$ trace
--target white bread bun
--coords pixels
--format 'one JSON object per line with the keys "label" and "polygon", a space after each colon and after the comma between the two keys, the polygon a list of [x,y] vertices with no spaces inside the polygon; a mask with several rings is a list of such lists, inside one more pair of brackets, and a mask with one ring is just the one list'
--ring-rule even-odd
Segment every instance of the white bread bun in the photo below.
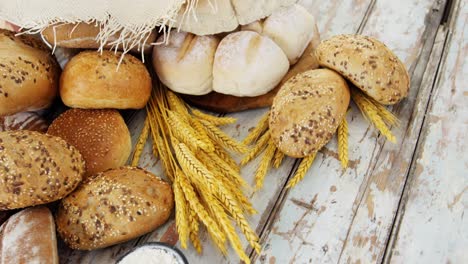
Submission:
{"label": "white bread bun", "polygon": [[26,35],[15,36],[14,32],[2,29],[0,29],[0,115],[9,115],[24,111],[32,111],[42,109],[47,107],[51,104],[57,93],[60,70],[59,66],[49,50],[41,41]]}
{"label": "white bread bun", "polygon": [[232,0],[231,2],[237,15],[237,18],[240,25],[248,24],[266,17],[268,16],[278,9],[282,7],[286,7],[294,4],[297,0]]}
{"label": "white bread bun", "polygon": [[101,54],[95,51],[83,51],[71,59],[66,65],[60,78],[60,96],[65,105],[74,108],[97,109],[109,108],[122,109],[139,109],[145,107],[151,93],[152,85],[150,75],[144,64],[139,60],[130,54],[126,54],[123,58],[118,68],[118,64],[122,54],[118,52],[104,51]]}
{"label": "white bread bun", "polygon": [[98,110],[92,109],[68,109],[52,122],[47,132],[48,134],[60,137],[76,148],[82,155],[85,161],[86,169],[85,178],[106,170],[123,166],[126,162],[131,152],[131,140],[130,133],[122,117],[119,112],[113,109]]}
{"label": "white bread bun", "polygon": [[291,65],[296,63],[303,53],[309,43],[312,42],[314,49],[320,44],[320,38],[315,19],[304,7],[295,4],[291,6],[282,8],[277,10],[263,21],[256,21],[242,27],[242,30],[250,30],[271,38],[277,45],[281,47],[285,54],[286,54]]}
{"label": "white bread bun", "polygon": [[143,169],[132,167],[123,167],[101,173],[81,185],[72,193],[61,201],[56,217],[57,230],[65,242],[73,249],[90,250],[106,247],[127,241],[152,231],[167,221],[174,206],[174,199],[171,186],[165,181]]}
{"label": "white bread bun", "polygon": [[167,45],[165,44],[155,46],[153,53],[153,64],[160,79],[167,87],[176,92],[193,95],[203,95],[212,91],[212,74],[214,55],[219,42],[218,38],[214,36],[198,36],[188,33],[175,31],[170,34]]}
{"label": "white bread bun", "polygon": [[59,264],[55,226],[52,214],[48,208],[44,206],[39,206],[25,209],[19,212],[10,217],[0,228],[0,264],[21,263],[42,263]]}
{"label": "white bread bun", "polygon": [[213,90],[219,93],[232,95],[242,97],[250,97],[262,95],[273,89],[278,84],[289,69],[289,63],[286,56],[279,46],[270,39],[252,31],[241,31],[230,34],[221,41],[215,54],[215,58],[213,68]]}

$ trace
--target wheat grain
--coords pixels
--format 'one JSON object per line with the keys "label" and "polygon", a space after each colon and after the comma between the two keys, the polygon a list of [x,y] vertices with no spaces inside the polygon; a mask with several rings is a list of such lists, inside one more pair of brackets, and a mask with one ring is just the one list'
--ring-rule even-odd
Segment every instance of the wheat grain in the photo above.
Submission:
{"label": "wheat grain", "polygon": [[285,156],[285,155],[281,150],[277,149],[275,152],[273,159],[273,167],[277,169],[278,168],[280,167]]}
{"label": "wheat grain", "polygon": [[143,127],[136,144],[135,147],[131,163],[131,166],[137,166],[139,162],[142,152],[148,137],[150,127],[149,126],[149,120],[148,116],[146,116]]}
{"label": "wheat grain", "polygon": [[243,142],[245,145],[249,145],[260,137],[264,132],[268,130],[269,122],[268,124],[269,116],[269,112],[267,112],[260,120],[256,127],[253,129],[243,141]]}
{"label": "wheat grain", "polygon": [[243,166],[244,166],[251,161],[256,158],[267,145],[270,140],[270,133],[268,130],[258,141],[256,145],[249,151],[245,157],[241,160],[240,165]]}
{"label": "wheat grain", "polygon": [[270,140],[264,153],[261,161],[255,173],[255,180],[256,186],[255,184],[255,189],[261,189],[263,185],[264,179],[269,170],[272,159],[276,150],[276,145]]}
{"label": "wheat grain", "polygon": [[207,121],[216,126],[219,126],[231,124],[235,123],[237,119],[236,118],[228,117],[220,117],[214,116],[207,114],[195,109],[193,109],[192,112],[193,115],[203,120]]}
{"label": "wheat grain", "polygon": [[303,158],[295,174],[292,179],[290,179],[286,187],[287,188],[291,188],[293,187],[303,179],[307,172],[310,168],[316,156],[316,153],[313,154],[307,157]]}
{"label": "wheat grain", "polygon": [[338,129],[337,135],[338,139],[338,150],[339,158],[343,168],[347,168],[348,166],[349,159],[348,154],[348,124],[345,116],[339,126]]}
{"label": "wheat grain", "polygon": [[207,133],[212,139],[225,148],[226,148],[239,153],[243,153],[247,152],[247,147],[243,144],[234,140],[217,127],[211,123],[205,120],[200,120],[200,121],[204,126],[206,129]]}

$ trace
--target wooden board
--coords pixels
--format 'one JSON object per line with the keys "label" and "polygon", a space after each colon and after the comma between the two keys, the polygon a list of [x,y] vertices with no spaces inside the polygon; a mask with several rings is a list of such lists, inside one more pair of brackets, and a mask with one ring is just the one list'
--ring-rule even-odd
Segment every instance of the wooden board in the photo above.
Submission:
{"label": "wooden board", "polygon": [[452,18],[452,22],[449,26],[449,36],[445,50],[445,56],[440,68],[437,81],[434,88],[428,112],[426,116],[407,185],[394,232],[394,243],[388,250],[388,263],[468,263],[468,221],[464,214],[468,205],[468,142],[466,135],[468,128],[468,91],[466,87],[468,80],[468,66],[466,62],[468,55],[468,5],[466,1],[456,1],[455,8],[456,12]]}

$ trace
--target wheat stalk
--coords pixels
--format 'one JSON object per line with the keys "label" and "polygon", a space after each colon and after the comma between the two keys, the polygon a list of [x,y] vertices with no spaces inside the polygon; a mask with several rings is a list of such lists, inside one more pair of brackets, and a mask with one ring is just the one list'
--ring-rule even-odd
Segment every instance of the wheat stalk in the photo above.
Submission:
{"label": "wheat stalk", "polygon": [[266,131],[268,130],[269,122],[268,124],[269,118],[269,110],[260,120],[258,124],[249,134],[243,141],[244,144],[247,145],[251,144],[253,142],[259,137]]}
{"label": "wheat stalk", "polygon": [[392,133],[383,120],[379,113],[374,104],[369,101],[365,99],[361,92],[356,91],[355,89],[351,89],[352,98],[366,119],[370,121],[381,133],[384,136],[392,143],[396,143],[396,137]]}
{"label": "wheat stalk", "polygon": [[228,117],[218,117],[207,114],[195,109],[193,109],[192,112],[193,115],[205,121],[207,121],[216,126],[220,126],[225,125],[232,124],[236,122],[236,118]]}
{"label": "wheat stalk", "polygon": [[137,141],[133,155],[131,163],[131,166],[138,166],[139,161],[146,142],[148,137],[150,128],[149,123],[149,119],[147,115],[145,118],[144,125]]}
{"label": "wheat stalk", "polygon": [[348,154],[348,124],[345,116],[339,126],[337,135],[338,139],[338,150],[339,158],[343,168],[347,168],[348,166],[349,159]]}
{"label": "wheat stalk", "polygon": [[187,212],[188,212],[187,203],[180,185],[180,181],[179,179],[181,171],[177,171],[175,176],[176,178],[173,184],[173,189],[175,201],[176,220],[176,224],[177,230],[179,236],[179,240],[181,243],[182,248],[187,249],[187,242],[190,231],[188,221],[189,223]]}
{"label": "wheat stalk", "polygon": [[226,148],[239,153],[243,153],[247,152],[247,147],[243,144],[234,140],[217,127],[211,123],[205,120],[200,120],[200,121],[204,126],[206,129],[208,136],[209,136],[215,141],[222,146]]}
{"label": "wheat stalk", "polygon": [[278,168],[280,167],[285,156],[285,155],[281,150],[277,149],[275,152],[273,159],[273,167],[277,169]]}
{"label": "wheat stalk", "polygon": [[268,130],[265,134],[264,133],[260,139],[259,139],[257,143],[247,154],[241,161],[239,165],[244,166],[252,160],[256,158],[267,145],[270,140],[270,133]]}
{"label": "wheat stalk", "polygon": [[287,188],[291,188],[293,187],[302,180],[311,166],[316,157],[316,153],[313,154],[307,157],[303,158],[294,176],[293,177],[288,183],[286,187]]}

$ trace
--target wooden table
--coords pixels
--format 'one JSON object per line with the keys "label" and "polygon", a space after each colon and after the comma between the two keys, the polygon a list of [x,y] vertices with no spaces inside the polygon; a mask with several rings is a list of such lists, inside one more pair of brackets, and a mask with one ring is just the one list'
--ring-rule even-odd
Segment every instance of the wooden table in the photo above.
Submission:
{"label": "wooden table", "polygon": [[[466,64],[468,49],[468,6],[465,0],[345,0],[336,1],[313,0],[301,2],[316,16],[323,39],[342,33],[360,33],[376,37],[388,45],[405,63],[412,77],[410,94],[408,98],[390,109],[401,119],[401,126],[391,129],[398,139],[396,145],[386,141],[360,114],[354,104],[348,118],[350,133],[350,167],[343,171],[337,158],[336,139],[332,140],[320,153],[305,179],[294,190],[285,189],[285,184],[296,169],[298,162],[288,158],[282,166],[268,175],[263,189],[250,195],[258,214],[249,219],[261,238],[263,250],[260,255],[254,254],[244,241],[247,250],[255,263],[449,263],[468,263],[468,221],[464,214],[468,200],[468,140],[466,136],[468,129],[468,68]],[[92,252],[61,250],[62,263],[110,263],[136,245],[149,241],[161,241],[177,244],[177,236],[173,220],[152,233],[124,244]],[[231,249],[225,258],[214,248],[206,235],[202,235],[204,250],[199,256],[192,247],[184,251],[191,263],[235,263],[240,261]],[[260,109],[233,114],[238,120],[237,124],[224,128],[228,133],[242,140],[267,109]],[[158,162],[153,157],[147,145],[140,165],[158,174],[161,172]],[[135,141],[142,127],[144,112],[138,112],[127,120]],[[242,174],[249,182],[253,182],[253,172],[258,164],[257,160],[243,169]]]}

